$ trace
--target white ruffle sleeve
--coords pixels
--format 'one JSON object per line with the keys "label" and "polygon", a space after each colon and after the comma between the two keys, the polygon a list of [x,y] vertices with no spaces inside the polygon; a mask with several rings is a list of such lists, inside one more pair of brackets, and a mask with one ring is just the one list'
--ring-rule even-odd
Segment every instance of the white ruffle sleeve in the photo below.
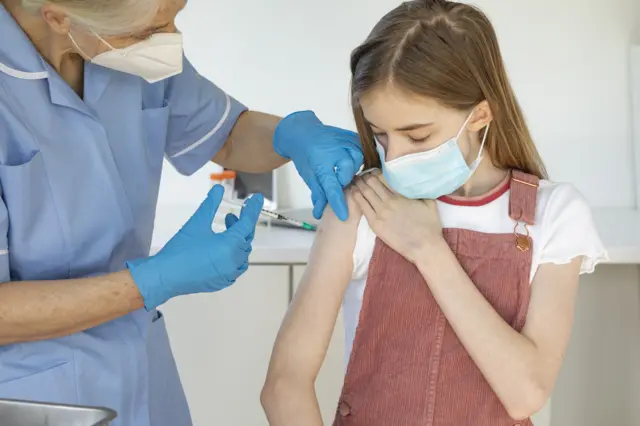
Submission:
{"label": "white ruffle sleeve", "polygon": [[597,264],[608,259],[607,253],[601,240],[593,220],[590,208],[582,194],[570,184],[560,184],[552,193],[544,212],[545,218],[541,238],[542,245],[540,259],[540,264],[548,263],[565,264],[570,262],[577,257],[583,257],[580,273],[592,273]]}

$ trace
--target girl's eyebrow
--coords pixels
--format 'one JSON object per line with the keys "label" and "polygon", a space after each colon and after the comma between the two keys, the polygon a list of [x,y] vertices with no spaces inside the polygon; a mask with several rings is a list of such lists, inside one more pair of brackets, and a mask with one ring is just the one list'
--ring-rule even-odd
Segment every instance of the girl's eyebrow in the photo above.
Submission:
{"label": "girl's eyebrow", "polygon": [[[428,122],[430,123],[418,123],[412,124],[395,129],[397,131],[407,131],[416,130],[421,128],[428,127],[434,124],[433,122]],[[373,127],[379,128],[379,127],[367,120],[364,120],[368,123],[367,124]]]}

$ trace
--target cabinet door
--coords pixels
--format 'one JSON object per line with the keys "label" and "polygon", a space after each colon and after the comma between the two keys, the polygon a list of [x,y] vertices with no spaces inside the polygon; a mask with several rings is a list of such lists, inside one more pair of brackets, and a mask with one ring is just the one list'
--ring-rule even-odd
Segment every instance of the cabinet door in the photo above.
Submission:
{"label": "cabinet door", "polygon": [[[344,327],[342,317],[342,313],[339,314],[332,339],[323,365],[316,382],[316,391],[321,411],[323,416],[324,424],[329,425],[333,423],[337,407],[337,402],[341,392],[345,371],[345,346]],[[304,266],[296,266],[294,269],[294,292],[304,273]]]}
{"label": "cabinet door", "polygon": [[268,426],[259,398],[266,374],[274,340],[288,306],[289,294],[289,268],[285,266],[253,266],[231,287],[218,293],[187,296],[174,299],[161,309],[165,315],[169,335],[178,367],[191,410],[195,426],[235,425]]}

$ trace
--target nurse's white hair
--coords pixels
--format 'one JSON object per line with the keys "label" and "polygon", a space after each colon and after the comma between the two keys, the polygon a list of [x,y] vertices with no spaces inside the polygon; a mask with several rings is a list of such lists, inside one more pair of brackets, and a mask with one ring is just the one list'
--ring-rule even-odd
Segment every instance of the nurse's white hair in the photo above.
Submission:
{"label": "nurse's white hair", "polygon": [[22,7],[25,11],[36,14],[40,12],[43,5],[49,3],[58,5],[67,12],[73,25],[92,31],[101,36],[114,36],[130,34],[142,29],[149,24],[158,12],[160,0],[21,0]]}

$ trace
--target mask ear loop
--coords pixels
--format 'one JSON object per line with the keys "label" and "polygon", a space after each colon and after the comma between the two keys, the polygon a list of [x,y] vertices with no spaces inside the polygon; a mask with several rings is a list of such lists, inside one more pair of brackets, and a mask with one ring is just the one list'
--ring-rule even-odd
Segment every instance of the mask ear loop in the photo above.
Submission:
{"label": "mask ear loop", "polygon": [[475,111],[472,111],[467,118],[463,124],[455,138],[456,141],[459,140],[460,136],[462,135],[462,133],[466,128],[469,122],[473,116],[474,112]]}
{"label": "mask ear loop", "polygon": [[478,155],[475,161],[474,162],[474,167],[478,163],[480,163],[483,158],[482,154],[483,152],[484,147],[488,134],[490,126],[490,123],[485,126],[485,130],[481,144],[480,148],[479,149]]}
{"label": "mask ear loop", "polygon": [[117,50],[119,50],[115,48],[109,43],[105,40],[99,35],[92,30],[91,29],[91,33],[103,43],[113,51]]}
{"label": "mask ear loop", "polygon": [[[487,138],[489,129],[490,127],[490,123],[485,126],[485,130],[481,144],[476,159],[471,163],[470,168],[473,169],[480,163],[483,157],[482,156],[483,149]],[[473,116],[474,111],[472,111],[459,131],[456,137],[456,141],[458,141],[462,133]]]}
{"label": "mask ear loop", "polygon": [[[70,31],[69,30],[68,36],[70,40],[75,47],[83,57],[85,60],[90,61],[92,60],[79,46],[72,35]],[[116,49],[100,36],[92,30],[91,29],[91,33],[110,49],[111,51],[115,51],[118,49]]]}
{"label": "mask ear loop", "polygon": [[88,61],[91,61],[91,59],[79,46],[71,34],[71,33],[69,30],[68,36],[70,40],[75,47],[83,58],[84,59]]}

